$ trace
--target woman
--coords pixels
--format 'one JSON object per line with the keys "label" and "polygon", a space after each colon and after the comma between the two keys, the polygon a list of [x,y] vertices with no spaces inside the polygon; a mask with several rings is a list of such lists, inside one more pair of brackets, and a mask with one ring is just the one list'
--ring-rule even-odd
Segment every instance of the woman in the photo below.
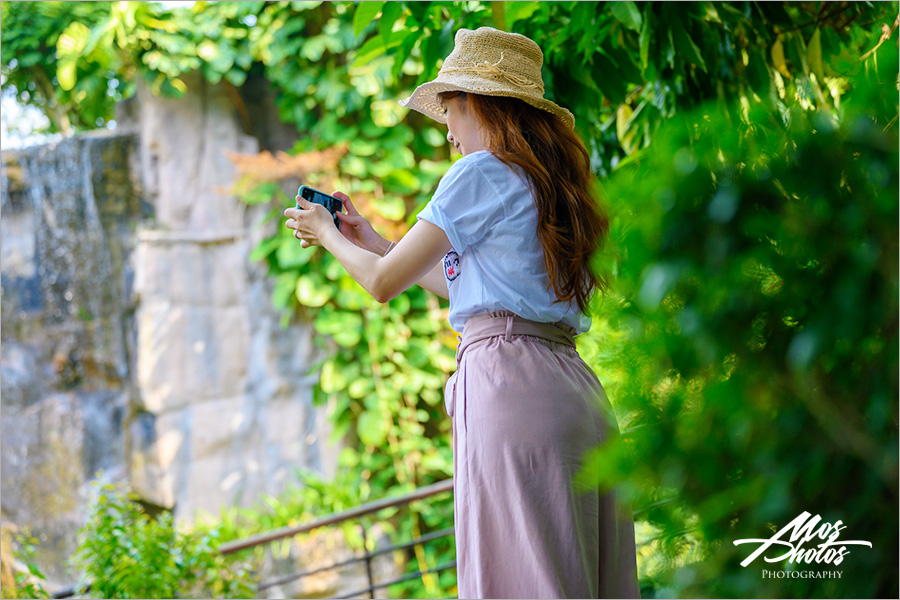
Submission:
{"label": "woman", "polygon": [[385,303],[416,283],[450,300],[450,324],[462,334],[457,352],[458,369],[444,389],[448,411],[453,420],[455,521],[459,596],[465,598],[556,598],[639,597],[631,507],[617,503],[614,493],[579,493],[571,483],[585,452],[620,432],[600,382],[576,352],[573,336],[589,329],[591,321],[586,311],[591,293],[606,284],[591,271],[589,261],[608,229],[608,221],[594,199],[588,154],[575,132],[572,113],[543,98],[542,52],[528,37],[486,28],[457,31],[454,48],[435,80],[422,85],[402,104],[448,125],[448,140],[464,156],[447,171],[431,201],[418,215],[418,221],[396,245],[379,236],[356,211],[347,195],[336,192],[349,208],[339,232],[326,209],[298,198],[301,209],[287,209],[284,214],[303,245],[323,245],[376,300]]}

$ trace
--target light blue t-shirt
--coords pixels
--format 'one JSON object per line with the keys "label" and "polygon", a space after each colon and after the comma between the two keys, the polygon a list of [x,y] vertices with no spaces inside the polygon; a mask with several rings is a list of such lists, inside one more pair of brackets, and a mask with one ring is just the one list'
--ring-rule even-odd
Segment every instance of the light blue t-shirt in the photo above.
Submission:
{"label": "light blue t-shirt", "polygon": [[449,322],[455,331],[462,332],[468,317],[497,310],[508,310],[533,321],[551,323],[561,321],[574,327],[577,334],[590,330],[591,318],[580,312],[575,302],[557,303],[544,263],[543,250],[537,237],[537,210],[524,171],[510,168],[488,151],[482,150],[467,155],[456,161],[442,178],[433,197],[416,217],[442,228],[453,248],[443,259],[445,277],[448,285],[450,306]]}

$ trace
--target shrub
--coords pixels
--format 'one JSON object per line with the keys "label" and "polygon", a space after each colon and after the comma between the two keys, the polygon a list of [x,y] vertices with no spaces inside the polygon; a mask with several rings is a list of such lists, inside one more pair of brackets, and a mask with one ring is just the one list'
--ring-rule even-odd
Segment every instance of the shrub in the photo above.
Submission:
{"label": "shrub", "polygon": [[161,598],[212,597],[221,598],[254,597],[247,565],[221,556],[218,552],[218,531],[214,529],[200,535],[178,530],[171,513],[164,512],[154,518],[149,517],[126,489],[110,484],[94,484],[95,497],[90,506],[88,520],[79,532],[80,542],[73,559],[74,565],[81,571],[84,583],[90,585],[90,596],[100,598]]}

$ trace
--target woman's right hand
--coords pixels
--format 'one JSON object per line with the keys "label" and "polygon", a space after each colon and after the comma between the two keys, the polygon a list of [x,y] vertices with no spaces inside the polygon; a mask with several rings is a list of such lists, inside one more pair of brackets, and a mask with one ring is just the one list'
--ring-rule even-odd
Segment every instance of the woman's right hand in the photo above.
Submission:
{"label": "woman's right hand", "polygon": [[362,248],[381,255],[390,243],[377,233],[369,222],[358,213],[348,196],[342,192],[336,190],[332,195],[342,200],[347,212],[336,213],[338,218],[342,223],[340,230],[345,238]]}

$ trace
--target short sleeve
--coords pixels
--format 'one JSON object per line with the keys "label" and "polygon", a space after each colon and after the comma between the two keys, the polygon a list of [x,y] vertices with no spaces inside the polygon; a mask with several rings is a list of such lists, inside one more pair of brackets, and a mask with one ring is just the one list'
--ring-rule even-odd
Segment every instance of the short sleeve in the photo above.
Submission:
{"label": "short sleeve", "polygon": [[470,246],[479,242],[504,215],[505,208],[500,195],[479,167],[477,160],[465,160],[474,155],[469,155],[457,161],[442,178],[434,195],[427,205],[418,214],[416,218],[430,222],[439,227],[445,232],[455,251],[461,254]]}

